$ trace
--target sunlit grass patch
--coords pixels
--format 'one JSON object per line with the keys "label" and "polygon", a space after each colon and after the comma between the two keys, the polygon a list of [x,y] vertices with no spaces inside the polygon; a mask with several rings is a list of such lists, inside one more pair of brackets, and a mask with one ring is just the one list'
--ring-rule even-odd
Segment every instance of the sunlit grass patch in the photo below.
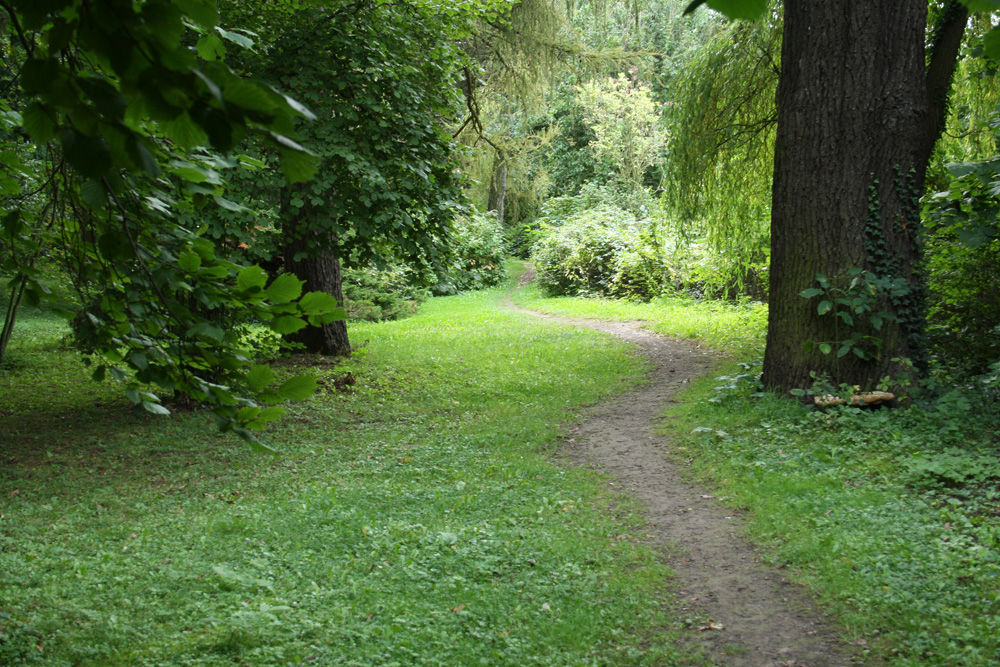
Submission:
{"label": "sunlit grass patch", "polygon": [[717,349],[733,355],[745,356],[762,349],[766,333],[767,306],[756,302],[733,303],[674,296],[665,296],[647,303],[598,298],[544,297],[536,285],[531,284],[519,291],[513,299],[522,307],[547,313],[575,317],[601,318],[622,321],[643,321],[648,328],[663,335],[699,340]]}

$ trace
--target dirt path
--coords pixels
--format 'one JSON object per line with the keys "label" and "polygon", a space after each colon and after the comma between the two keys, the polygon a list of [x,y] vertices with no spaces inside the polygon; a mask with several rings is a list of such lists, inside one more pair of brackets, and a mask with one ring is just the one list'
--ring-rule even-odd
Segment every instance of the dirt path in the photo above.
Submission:
{"label": "dirt path", "polygon": [[649,375],[650,385],[590,408],[584,421],[572,428],[567,437],[567,454],[573,461],[609,473],[614,482],[643,503],[649,524],[646,531],[649,542],[662,550],[676,577],[672,582],[680,613],[695,620],[691,641],[703,647],[718,664],[740,667],[838,667],[857,664],[857,651],[840,639],[801,588],[787,581],[780,571],[764,564],[756,551],[746,542],[740,517],[714,500],[709,491],[686,481],[678,466],[664,457],[670,443],[653,430],[659,415],[681,385],[711,368],[709,352],[693,343],[668,339],[639,328],[638,324],[568,319],[526,311],[509,303],[509,307],[547,319],[607,332],[637,345],[655,367]]}

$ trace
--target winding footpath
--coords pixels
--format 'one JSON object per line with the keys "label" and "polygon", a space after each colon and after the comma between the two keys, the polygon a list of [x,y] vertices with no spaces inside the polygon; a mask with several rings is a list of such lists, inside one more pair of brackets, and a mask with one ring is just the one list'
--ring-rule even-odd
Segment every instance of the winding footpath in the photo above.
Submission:
{"label": "winding footpath", "polygon": [[608,473],[614,486],[638,499],[646,509],[646,541],[659,551],[676,574],[671,583],[676,615],[694,620],[689,639],[693,648],[701,647],[717,664],[738,667],[845,667],[864,663],[857,649],[843,640],[801,587],[789,582],[776,567],[766,565],[744,536],[743,524],[735,511],[719,504],[706,489],[690,483],[675,463],[666,458],[671,443],[654,429],[660,414],[683,384],[711,369],[711,353],[694,343],[664,338],[642,329],[636,324],[562,318],[525,310],[508,303],[514,310],[573,326],[597,329],[633,343],[653,365],[646,386],[590,408],[582,422],[569,429],[564,450],[572,462]]}

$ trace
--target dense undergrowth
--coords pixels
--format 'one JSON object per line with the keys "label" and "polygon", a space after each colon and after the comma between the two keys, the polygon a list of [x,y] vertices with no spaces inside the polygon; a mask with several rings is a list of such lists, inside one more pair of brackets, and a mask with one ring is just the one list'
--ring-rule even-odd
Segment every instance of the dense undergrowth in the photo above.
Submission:
{"label": "dense undergrowth", "polygon": [[352,336],[364,352],[345,366],[317,366],[323,389],[265,435],[281,455],[272,459],[213,431],[209,414],[196,409],[159,418],[134,409],[113,384],[93,384],[76,354],[62,345],[60,321],[26,308],[0,382],[0,665],[648,665],[699,664],[674,648],[658,594],[669,574],[647,549],[624,537],[639,530],[624,498],[608,496],[591,472],[557,467],[547,459],[562,422],[578,407],[631,384],[644,366],[625,346],[592,332],[548,324],[497,308],[502,292],[496,291],[430,300],[416,316],[397,322],[353,325]]}
{"label": "dense undergrowth", "polygon": [[[1000,372],[952,382],[948,389],[925,390],[909,408],[864,411],[852,408],[814,409],[792,399],[759,392],[757,364],[727,360],[712,374],[694,383],[676,407],[667,412],[664,428],[677,440],[675,450],[726,503],[747,513],[751,537],[766,547],[773,562],[790,565],[796,576],[817,593],[874,662],[904,667],[1000,665],[1000,438]],[[697,337],[738,358],[749,359],[760,354],[765,319],[761,309],[673,300],[642,304],[594,299],[544,299],[527,290],[521,303],[548,312],[614,319],[643,319],[663,334]]]}

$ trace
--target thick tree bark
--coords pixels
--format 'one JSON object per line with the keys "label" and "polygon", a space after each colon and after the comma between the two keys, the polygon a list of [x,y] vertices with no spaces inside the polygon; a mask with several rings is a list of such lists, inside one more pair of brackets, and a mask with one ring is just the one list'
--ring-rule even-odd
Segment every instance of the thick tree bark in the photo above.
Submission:
{"label": "thick tree bark", "polygon": [[[293,274],[305,282],[303,292],[320,291],[331,294],[343,307],[342,275],[340,261],[331,250],[335,245],[332,235],[319,231],[322,227],[319,221],[321,210],[310,202],[311,195],[303,184],[283,190],[281,199],[282,237],[285,272]],[[352,351],[348,336],[346,319],[316,327],[309,326],[285,337],[290,341],[303,344],[307,352],[335,356],[348,356]],[[303,206],[296,208],[290,202],[295,194],[301,194]]]}
{"label": "thick tree bark", "polygon": [[[925,73],[924,36],[927,12],[927,0],[789,0],[785,1],[782,69],[777,98],[778,116],[772,208],[772,246],[768,337],[764,365],[764,383],[779,390],[811,386],[810,370],[828,374],[834,382],[869,387],[885,374],[902,371],[892,358],[921,356],[922,316],[922,282],[916,272],[918,253],[915,236],[920,214],[916,204],[924,178],[928,132],[928,101]],[[850,326],[830,314],[818,316],[816,300],[799,296],[804,289],[817,286],[816,273],[825,274],[835,286],[847,287],[852,267],[867,269],[881,278],[899,278],[911,285],[911,291],[892,302],[880,296],[879,307],[894,313],[903,321],[886,323],[879,331],[861,316]],[[874,338],[882,343],[876,359],[862,360],[853,354],[837,357],[837,348],[855,332],[872,337],[863,344],[875,356]],[[833,354],[822,354],[819,342],[833,343]]]}

